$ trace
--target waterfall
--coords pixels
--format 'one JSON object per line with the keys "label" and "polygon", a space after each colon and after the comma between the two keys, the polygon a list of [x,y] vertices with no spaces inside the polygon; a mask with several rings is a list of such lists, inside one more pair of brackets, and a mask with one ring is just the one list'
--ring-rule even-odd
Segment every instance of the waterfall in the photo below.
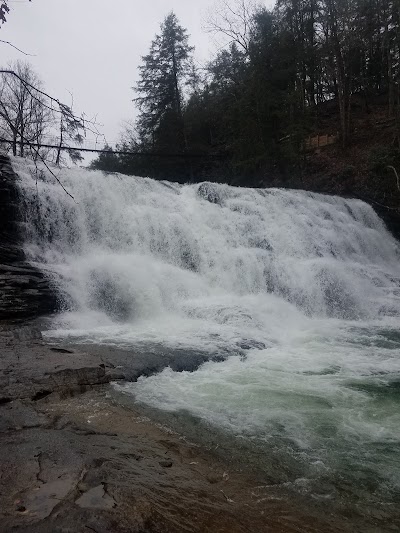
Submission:
{"label": "waterfall", "polygon": [[210,183],[183,186],[176,184],[120,175],[110,175],[78,169],[61,170],[59,178],[75,200],[71,199],[49,173],[43,172],[37,182],[32,178],[30,165],[20,161],[14,163],[19,173],[27,220],[26,247],[29,259],[56,277],[66,305],[82,313],[96,312],[112,320],[124,322],[170,313],[193,318],[214,315],[216,320],[229,321],[229,307],[246,298],[277,299],[283,304],[291,305],[306,316],[360,319],[399,314],[399,246],[370,206],[361,201],[298,191],[274,189],[242,189]]}
{"label": "waterfall", "polygon": [[[185,412],[231,434],[262,443],[274,459],[279,453],[294,460],[297,465],[290,476],[286,468],[285,477],[302,492],[311,491],[315,497],[329,498],[352,485],[366,500],[388,501],[400,491],[400,468],[397,451],[400,440],[399,390],[400,376],[400,247],[371,207],[362,201],[293,190],[236,188],[214,183],[185,185],[73,168],[56,171],[70,198],[45,168],[36,175],[31,163],[17,159],[12,161],[20,179],[18,185],[26,214],[25,249],[29,260],[55,280],[62,305],[48,335],[65,341],[116,346],[135,351],[147,346],[161,346],[163,350],[185,349],[222,355],[220,362],[207,362],[194,372],[175,372],[167,368],[161,373],[118,387],[141,402],[166,411]],[[337,489],[343,479],[345,488]]]}

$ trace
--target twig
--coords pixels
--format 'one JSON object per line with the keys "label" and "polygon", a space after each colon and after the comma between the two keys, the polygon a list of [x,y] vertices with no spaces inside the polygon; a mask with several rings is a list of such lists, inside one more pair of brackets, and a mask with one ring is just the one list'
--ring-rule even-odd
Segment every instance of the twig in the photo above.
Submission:
{"label": "twig", "polygon": [[[33,146],[28,142],[26,140],[23,136],[21,136],[25,144],[29,144],[31,149],[33,149],[44,165],[49,172],[54,178],[62,188],[67,195],[70,196],[76,204],[75,199],[69,191],[67,190],[59,179],[51,169],[48,165],[44,158],[42,156],[37,148]],[[37,165],[35,161],[35,166],[37,169]]]}
{"label": "twig", "polygon": [[6,44],[10,46],[18,51],[23,54],[27,56],[34,57],[36,57],[36,55],[28,53],[22,50],[10,42],[9,41],[1,40],[0,38],[0,43]]}
{"label": "twig", "polygon": [[388,210],[395,211],[399,212],[400,208],[395,207],[391,207],[376,201],[370,198],[366,197],[361,197],[360,195],[360,199],[361,199],[368,203],[369,202],[384,208]]}
{"label": "twig", "polygon": [[37,153],[38,157],[39,157],[46,168],[58,183],[62,188],[67,195],[76,203],[74,196],[67,190],[59,179],[55,174],[50,168],[43,157],[41,155],[38,151]]}
{"label": "twig", "polygon": [[400,179],[397,171],[394,166],[388,165],[390,166],[387,166],[388,169],[392,169],[395,174],[397,182],[397,188],[400,192]]}

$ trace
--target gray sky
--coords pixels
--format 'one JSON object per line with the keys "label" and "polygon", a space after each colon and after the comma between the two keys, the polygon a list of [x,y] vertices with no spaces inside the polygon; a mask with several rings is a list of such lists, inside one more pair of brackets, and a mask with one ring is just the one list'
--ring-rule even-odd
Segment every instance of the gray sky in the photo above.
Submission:
{"label": "gray sky", "polygon": [[8,0],[12,9],[7,22],[0,30],[0,38],[9,41],[36,57],[26,57],[5,45],[0,45],[1,64],[17,59],[24,59],[30,62],[43,82],[47,92],[68,104],[72,101],[69,92],[74,95],[74,111],[79,112],[83,111],[89,116],[97,116],[108,142],[113,145],[117,141],[124,121],[134,118],[133,93],[131,89],[138,77],[137,68],[141,61],[141,57],[148,52],[149,46],[165,16],[173,9],[181,23],[189,31],[191,44],[196,47],[195,58],[202,65],[212,54],[216,47],[210,36],[202,31],[202,23],[208,10],[213,4],[214,0],[149,0],[142,2],[135,0],[34,0]]}

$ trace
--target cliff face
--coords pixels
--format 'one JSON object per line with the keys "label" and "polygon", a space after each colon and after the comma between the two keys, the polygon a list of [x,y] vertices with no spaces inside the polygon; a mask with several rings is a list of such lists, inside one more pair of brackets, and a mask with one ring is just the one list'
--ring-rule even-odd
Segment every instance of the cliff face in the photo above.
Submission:
{"label": "cliff face", "polygon": [[9,320],[28,319],[53,312],[57,306],[56,292],[50,283],[40,271],[26,261],[25,254],[23,250],[23,221],[16,183],[17,177],[12,168],[8,157],[0,155],[0,320]]}

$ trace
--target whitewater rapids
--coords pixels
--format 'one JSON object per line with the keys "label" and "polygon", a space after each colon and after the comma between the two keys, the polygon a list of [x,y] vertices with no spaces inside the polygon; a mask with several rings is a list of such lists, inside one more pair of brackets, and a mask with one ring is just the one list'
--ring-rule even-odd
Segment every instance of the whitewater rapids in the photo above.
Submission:
{"label": "whitewater rapids", "polygon": [[296,463],[295,471],[281,478],[301,490],[322,498],[334,498],[344,485],[361,494],[364,503],[371,499],[391,503],[400,493],[400,465],[397,451],[400,443],[400,247],[371,207],[361,201],[297,191],[274,189],[241,189],[209,183],[188,185],[75,169],[56,171],[72,200],[44,168],[36,178],[34,168],[24,160],[13,159],[26,216],[25,248],[29,259],[53,279],[59,291],[62,309],[47,336],[73,343],[101,344],[126,349],[197,350],[222,357],[220,362],[209,361],[193,372],[175,372],[168,368],[158,374],[119,387],[149,406],[170,411],[183,411],[234,436],[244,438]]}

